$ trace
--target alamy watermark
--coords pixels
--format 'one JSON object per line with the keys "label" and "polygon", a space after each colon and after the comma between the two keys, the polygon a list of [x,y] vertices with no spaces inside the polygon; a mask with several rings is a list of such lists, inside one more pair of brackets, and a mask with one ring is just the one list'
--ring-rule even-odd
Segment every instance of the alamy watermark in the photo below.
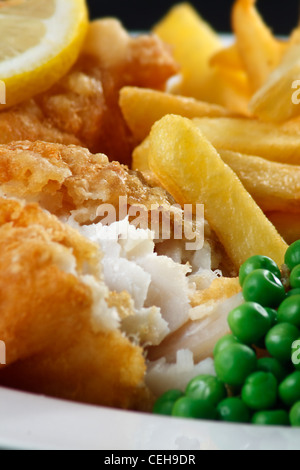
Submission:
{"label": "alamy watermark", "polygon": [[186,250],[198,250],[202,248],[204,244],[204,228],[205,224],[204,215],[204,204],[186,204],[182,207],[178,204],[163,206],[156,204],[152,204],[149,208],[142,204],[134,205],[130,205],[127,197],[122,195],[119,199],[118,210],[113,204],[103,204],[98,207],[97,212],[97,216],[103,226],[111,226],[116,222],[128,218],[130,223],[121,234],[117,233],[119,227],[115,226],[116,233],[107,232],[108,237],[118,236],[122,238],[139,238],[139,232],[130,230],[130,225],[134,225],[137,229],[150,230],[154,235],[154,239],[165,240],[185,240],[185,246]]}
{"label": "alamy watermark", "polygon": [[292,103],[295,105],[299,105],[300,103],[300,80],[295,80],[292,84],[292,89],[293,89],[297,90],[292,94]]}
{"label": "alamy watermark", "polygon": [[0,80],[0,105],[6,104],[6,86],[4,82]]}
{"label": "alamy watermark", "polygon": [[293,364],[297,366],[300,365],[300,340],[296,340],[292,345],[292,360]]}
{"label": "alamy watermark", "polygon": [[2,341],[0,341],[0,365],[6,365],[6,346],[4,342]]}

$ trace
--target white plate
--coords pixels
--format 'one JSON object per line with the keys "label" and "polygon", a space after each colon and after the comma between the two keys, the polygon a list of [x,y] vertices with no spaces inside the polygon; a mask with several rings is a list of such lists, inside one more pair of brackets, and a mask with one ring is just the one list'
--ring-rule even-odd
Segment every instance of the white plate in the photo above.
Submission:
{"label": "white plate", "polygon": [[[300,450],[300,429],[267,427],[259,427],[247,425],[233,425],[195,420],[178,419],[117,410],[99,407],[83,405],[36,395],[11,390],[0,387],[0,449],[75,450],[192,450]],[[232,43],[232,35],[222,35],[224,44],[228,45]]]}
{"label": "white plate", "polygon": [[284,428],[268,428],[245,425],[233,425],[195,420],[178,419],[83,405],[73,403],[0,388],[0,449],[73,450],[182,450],[300,450],[300,429]]}

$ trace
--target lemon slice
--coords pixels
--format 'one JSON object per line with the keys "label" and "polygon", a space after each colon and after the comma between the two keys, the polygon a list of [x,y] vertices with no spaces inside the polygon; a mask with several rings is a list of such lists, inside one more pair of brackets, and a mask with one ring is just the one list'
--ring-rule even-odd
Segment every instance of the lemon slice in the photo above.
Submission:
{"label": "lemon slice", "polygon": [[0,105],[0,109],[14,105],[48,89],[68,71],[77,59],[88,27],[88,13],[85,0],[0,0],[0,80],[5,84],[6,92],[6,105]]}

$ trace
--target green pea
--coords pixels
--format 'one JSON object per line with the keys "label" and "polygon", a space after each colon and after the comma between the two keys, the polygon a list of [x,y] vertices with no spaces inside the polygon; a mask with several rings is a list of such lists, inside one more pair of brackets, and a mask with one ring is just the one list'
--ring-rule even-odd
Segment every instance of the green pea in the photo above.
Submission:
{"label": "green pea", "polygon": [[279,389],[279,395],[284,404],[290,407],[292,406],[300,400],[300,372],[298,371],[285,378],[285,380],[280,384]]}
{"label": "green pea", "polygon": [[239,280],[242,287],[247,276],[255,270],[260,269],[268,270],[274,274],[277,278],[281,279],[281,273],[279,268],[275,262],[271,258],[264,256],[256,255],[251,257],[241,266],[239,274]]}
{"label": "green pea", "polygon": [[220,352],[215,358],[215,368],[218,378],[223,382],[232,387],[241,387],[248,376],[256,370],[257,366],[257,358],[255,353],[252,349],[245,345],[239,344],[232,344]]}
{"label": "green pea", "polygon": [[153,409],[153,413],[155,414],[168,415],[172,416],[172,411],[175,403],[179,398],[183,397],[183,393],[179,390],[170,390],[165,393],[158,399],[154,405]]}
{"label": "green pea", "polygon": [[288,373],[288,372],[283,366],[277,359],[273,358],[265,357],[267,358],[262,358],[258,360],[258,370],[264,372],[268,372],[273,374],[279,383],[280,383],[287,377]]}
{"label": "green pea", "polygon": [[256,425],[267,426],[289,426],[290,422],[288,413],[284,410],[275,410],[273,411],[263,411],[255,413],[252,418],[252,424]]}
{"label": "green pea", "polygon": [[300,402],[297,402],[292,408],[290,411],[290,421],[292,426],[295,427],[300,427]]}
{"label": "green pea", "polygon": [[206,401],[202,401],[198,400],[188,397],[183,397],[178,399],[173,407],[172,416],[186,418],[202,419],[213,420],[217,419],[217,412],[215,408],[209,405]]}
{"label": "green pea", "polygon": [[298,265],[300,264],[300,240],[298,240],[291,245],[286,252],[285,257],[285,263],[291,271]]}
{"label": "green pea", "polygon": [[234,344],[239,344],[239,341],[232,335],[226,335],[217,342],[214,349],[213,354],[213,355],[215,358],[218,354],[220,352],[228,347],[229,345]]}
{"label": "green pea", "polygon": [[300,288],[300,265],[297,265],[292,271],[290,275],[290,284],[292,288],[297,289],[295,288]]}
{"label": "green pea", "polygon": [[223,383],[217,378],[212,376],[206,375],[200,375],[192,380],[187,386],[185,395],[188,397],[205,402],[212,406],[217,406],[217,404],[227,396],[227,392],[225,387]]}
{"label": "green pea", "polygon": [[271,324],[271,327],[275,326],[278,322],[278,314],[277,310],[270,308],[266,307],[265,309],[267,312],[269,316]]}
{"label": "green pea", "polygon": [[240,342],[248,345],[255,344],[260,341],[264,337],[271,327],[271,322],[268,314],[262,306],[253,302],[247,302],[231,311],[228,317],[228,323],[234,335]]}
{"label": "green pea", "polygon": [[286,295],[287,297],[291,297],[296,295],[300,295],[300,288],[295,288],[297,289],[291,289]]}
{"label": "green pea", "polygon": [[276,405],[278,395],[277,391],[278,385],[277,381],[273,374],[264,372],[256,372],[248,377],[245,382],[245,384],[242,389],[242,399],[247,406],[251,409],[258,411],[267,410],[272,408]]}
{"label": "green pea", "polygon": [[281,304],[278,309],[278,319],[279,323],[288,323],[292,324],[297,327],[300,327],[300,295],[294,295],[296,296],[289,297],[284,300]]}
{"label": "green pea", "polygon": [[245,280],[243,286],[243,295],[246,301],[252,302],[256,302],[264,307],[277,308],[284,299],[286,295],[284,287],[279,279],[274,274],[269,271],[261,269],[258,269],[249,274]]}
{"label": "green pea", "polygon": [[250,411],[243,401],[239,398],[231,397],[233,398],[228,398],[222,401],[217,407],[218,417],[220,421],[240,423],[250,423]]}
{"label": "green pea", "polygon": [[299,329],[292,325],[288,323],[280,323],[272,328],[268,333],[265,341],[268,352],[275,358],[282,362],[287,362],[291,361],[292,353],[292,346],[295,341],[300,337],[300,333]]}

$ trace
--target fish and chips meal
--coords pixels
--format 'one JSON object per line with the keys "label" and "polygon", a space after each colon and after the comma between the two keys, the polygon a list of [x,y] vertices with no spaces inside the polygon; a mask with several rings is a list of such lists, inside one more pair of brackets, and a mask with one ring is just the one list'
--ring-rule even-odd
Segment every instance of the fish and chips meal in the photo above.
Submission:
{"label": "fish and chips meal", "polygon": [[287,39],[278,39],[260,16],[254,0],[235,0],[232,11],[233,40],[228,46],[189,3],[175,5],[149,34],[128,33],[115,17],[89,21],[86,0],[0,0],[0,325],[0,343],[5,344],[6,358],[0,366],[0,386],[86,403],[180,417],[266,425],[300,426],[300,26]]}

